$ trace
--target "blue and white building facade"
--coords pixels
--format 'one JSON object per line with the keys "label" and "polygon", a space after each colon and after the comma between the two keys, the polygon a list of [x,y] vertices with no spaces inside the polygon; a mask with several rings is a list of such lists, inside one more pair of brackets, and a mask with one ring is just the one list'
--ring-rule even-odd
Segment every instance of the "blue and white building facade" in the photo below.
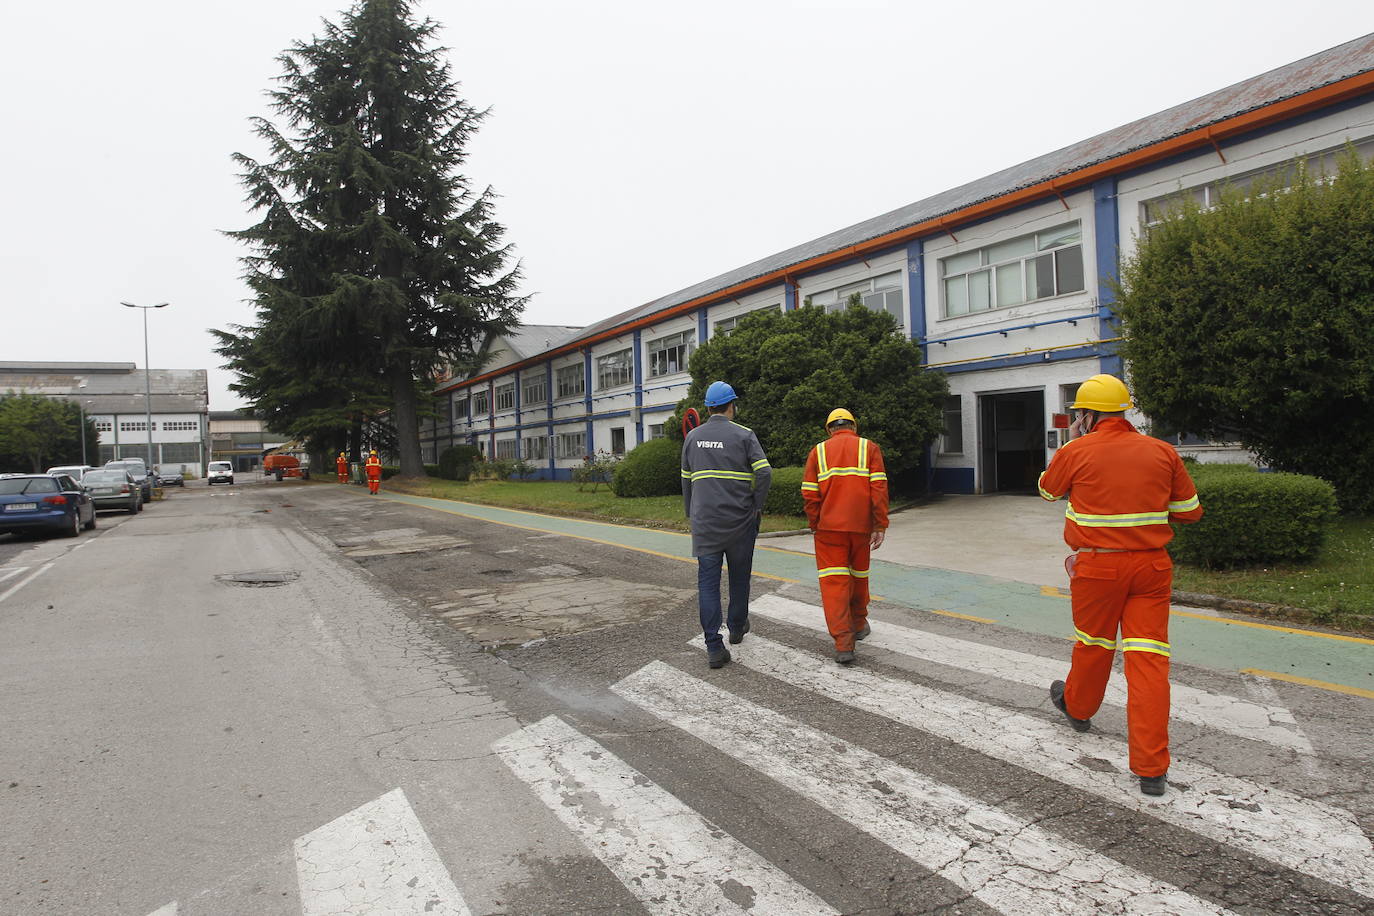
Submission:
{"label": "blue and white building facade", "polygon": [[[1030,488],[1062,440],[1053,423],[1080,382],[1099,371],[1121,374],[1110,282],[1141,236],[1182,194],[1207,204],[1221,184],[1243,185],[1259,176],[1283,175],[1302,156],[1310,169],[1333,171],[1336,155],[1352,145],[1365,159],[1374,156],[1374,35],[1370,35],[777,254],[583,328],[525,327],[490,345],[500,352],[476,376],[442,382],[435,390],[440,416],[424,433],[427,462],[450,443],[475,443],[492,457],[522,457],[547,478],[564,479],[584,457],[599,451],[620,454],[657,435],[688,387],[687,358],[697,345],[731,329],[740,316],[757,309],[840,308],[858,291],[865,307],[889,311],[921,349],[927,366],[948,373],[951,393],[945,408],[945,432],[931,449],[931,484],[940,491],[973,493]],[[1206,459],[1236,452],[1202,443],[1182,443],[1180,448]],[[862,421],[863,404],[850,405]]]}

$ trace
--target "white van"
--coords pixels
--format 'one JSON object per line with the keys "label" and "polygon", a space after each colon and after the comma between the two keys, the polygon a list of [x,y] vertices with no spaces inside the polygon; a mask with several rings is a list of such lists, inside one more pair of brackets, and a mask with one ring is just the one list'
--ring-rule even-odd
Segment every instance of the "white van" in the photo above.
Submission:
{"label": "white van", "polygon": [[232,485],[234,481],[234,474],[231,462],[227,461],[211,461],[208,465],[207,476],[209,486],[218,483],[227,483]]}

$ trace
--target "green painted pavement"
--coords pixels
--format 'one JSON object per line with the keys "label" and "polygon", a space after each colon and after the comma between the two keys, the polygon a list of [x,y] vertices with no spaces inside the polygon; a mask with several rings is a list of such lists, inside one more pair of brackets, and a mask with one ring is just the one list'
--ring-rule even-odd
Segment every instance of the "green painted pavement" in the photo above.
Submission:
{"label": "green painted pavement", "polygon": [[[1170,623],[1172,656],[1176,662],[1226,670],[1256,669],[1346,687],[1374,697],[1374,640],[1313,632],[1176,610]],[[870,588],[885,602],[919,610],[940,611],[975,617],[1020,630],[1071,640],[1073,631],[1068,597],[1057,590],[976,574],[896,563],[875,558],[871,563]],[[541,533],[565,535],[691,562],[690,538],[687,534],[554,516],[471,503],[398,494],[381,494],[384,499]],[[755,553],[754,572],[765,577],[810,584],[816,580],[812,556],[770,547],[761,540]]]}

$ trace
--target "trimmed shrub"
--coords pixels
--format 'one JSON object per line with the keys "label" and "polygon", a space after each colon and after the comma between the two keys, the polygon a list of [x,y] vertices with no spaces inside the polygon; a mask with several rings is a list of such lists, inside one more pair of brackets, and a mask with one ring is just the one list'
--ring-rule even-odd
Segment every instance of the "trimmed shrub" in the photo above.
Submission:
{"label": "trimmed shrub", "polygon": [[426,476],[433,477],[439,477],[439,464],[424,464],[423,467]]}
{"label": "trimmed shrub", "polygon": [[765,513],[795,516],[805,516],[805,509],[800,487],[804,472],[803,467],[773,467],[771,484],[764,507]]}
{"label": "trimmed shrub", "polygon": [[616,496],[629,498],[676,495],[681,493],[681,444],[666,437],[647,441],[631,450],[615,468],[612,480],[612,489]]}
{"label": "trimmed shrub", "polygon": [[1201,466],[1190,468],[1205,513],[1201,521],[1191,525],[1174,525],[1176,536],[1169,546],[1170,553],[1179,562],[1206,567],[1227,567],[1284,562],[1309,562],[1317,557],[1337,513],[1336,491],[1330,483],[1311,476],[1286,473],[1246,473],[1237,466]]}
{"label": "trimmed shrub", "polygon": [[481,452],[478,447],[470,445],[455,445],[447,448],[439,455],[438,472],[439,477],[450,480],[468,480],[471,475],[474,463],[481,460]]}

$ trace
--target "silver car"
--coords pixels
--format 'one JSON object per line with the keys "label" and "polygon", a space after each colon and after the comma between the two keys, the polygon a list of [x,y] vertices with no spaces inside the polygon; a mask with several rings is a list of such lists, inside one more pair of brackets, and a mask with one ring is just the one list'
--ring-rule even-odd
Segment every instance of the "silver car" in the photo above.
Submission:
{"label": "silver car", "polygon": [[108,469],[121,469],[126,470],[138,484],[142,492],[144,503],[151,500],[154,483],[142,458],[124,458],[107,461],[104,467]]}
{"label": "silver car", "polygon": [[107,467],[88,471],[81,483],[98,510],[117,509],[133,514],[143,510],[142,490],[138,483],[128,471],[122,468]]}

